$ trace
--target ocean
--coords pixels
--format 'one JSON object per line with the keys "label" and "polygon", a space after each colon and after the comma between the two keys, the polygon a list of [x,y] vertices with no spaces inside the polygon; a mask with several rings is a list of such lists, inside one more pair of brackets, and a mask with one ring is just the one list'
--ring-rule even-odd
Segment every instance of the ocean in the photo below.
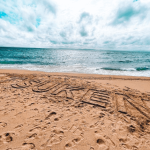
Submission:
{"label": "ocean", "polygon": [[41,48],[13,48],[1,47],[0,50],[0,69],[20,69],[37,71],[52,72],[63,72],[84,73],[93,74],[114,75],[118,75],[139,76],[143,76],[150,77],[150,52],[145,52],[139,51],[141,52],[133,51],[118,51],[104,50],[78,49],[80,50],[74,49],[63,49]]}

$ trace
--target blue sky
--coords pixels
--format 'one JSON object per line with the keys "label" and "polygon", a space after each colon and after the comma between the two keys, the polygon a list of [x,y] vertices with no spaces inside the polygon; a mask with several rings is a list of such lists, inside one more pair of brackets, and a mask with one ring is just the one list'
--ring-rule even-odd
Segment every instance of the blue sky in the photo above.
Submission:
{"label": "blue sky", "polygon": [[0,46],[30,47],[50,47],[73,48],[91,48],[96,49],[135,50],[150,50],[150,0],[82,0],[16,0],[1,0],[0,5]]}

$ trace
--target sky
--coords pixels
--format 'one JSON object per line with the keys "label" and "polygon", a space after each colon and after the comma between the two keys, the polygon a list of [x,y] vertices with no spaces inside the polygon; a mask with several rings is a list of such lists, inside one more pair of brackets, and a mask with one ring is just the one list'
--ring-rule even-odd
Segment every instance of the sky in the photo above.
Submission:
{"label": "sky", "polygon": [[0,46],[15,47],[59,48],[78,48],[97,49],[130,50],[150,50],[150,0],[0,0]]}

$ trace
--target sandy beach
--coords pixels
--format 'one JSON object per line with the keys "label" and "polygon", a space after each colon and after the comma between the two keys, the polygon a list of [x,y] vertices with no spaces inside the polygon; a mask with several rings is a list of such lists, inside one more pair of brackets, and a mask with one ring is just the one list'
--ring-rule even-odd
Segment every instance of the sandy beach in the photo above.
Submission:
{"label": "sandy beach", "polygon": [[150,150],[150,78],[146,77],[114,76],[86,74],[64,73],[50,73],[21,70],[0,70],[0,150],[69,150]]}

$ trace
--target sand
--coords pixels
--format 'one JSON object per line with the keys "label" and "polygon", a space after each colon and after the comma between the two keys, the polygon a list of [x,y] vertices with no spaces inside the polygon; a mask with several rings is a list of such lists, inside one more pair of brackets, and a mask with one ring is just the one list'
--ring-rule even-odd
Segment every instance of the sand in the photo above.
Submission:
{"label": "sand", "polygon": [[22,70],[0,70],[0,150],[79,150],[150,150],[150,78],[142,77],[112,76],[65,73],[54,73],[34,72]]}

